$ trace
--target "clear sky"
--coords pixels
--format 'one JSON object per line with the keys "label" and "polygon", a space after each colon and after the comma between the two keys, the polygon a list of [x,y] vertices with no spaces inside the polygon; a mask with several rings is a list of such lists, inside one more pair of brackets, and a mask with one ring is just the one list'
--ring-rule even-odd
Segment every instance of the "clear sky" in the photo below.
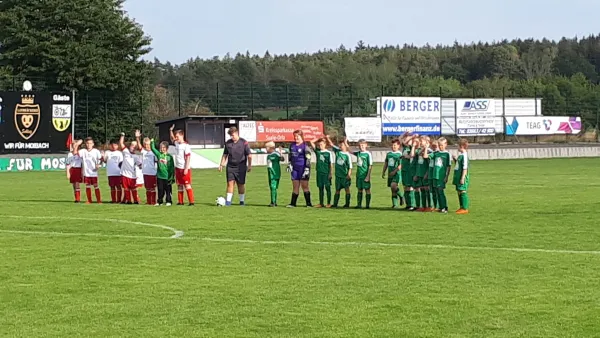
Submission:
{"label": "clear sky", "polygon": [[558,39],[563,36],[573,37],[600,33],[600,0],[431,0],[425,1],[385,0],[198,0],[126,0],[125,8],[153,39],[151,57],[178,64],[195,57],[207,58],[240,52],[263,55],[266,50],[274,54],[308,52],[314,52],[324,48],[336,48],[341,44],[353,48],[360,39],[371,45],[376,45],[413,43],[417,45],[444,43],[482,41],[530,37]]}

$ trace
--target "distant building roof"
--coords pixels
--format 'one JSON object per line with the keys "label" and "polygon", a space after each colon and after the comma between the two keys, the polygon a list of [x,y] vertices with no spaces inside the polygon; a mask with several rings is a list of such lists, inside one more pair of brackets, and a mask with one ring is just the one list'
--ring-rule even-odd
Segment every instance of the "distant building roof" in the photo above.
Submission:
{"label": "distant building roof", "polygon": [[185,120],[191,120],[195,119],[200,120],[217,120],[234,119],[239,120],[244,119],[248,117],[247,115],[188,115],[157,121],[154,126],[157,126],[168,123],[172,123],[176,121]]}

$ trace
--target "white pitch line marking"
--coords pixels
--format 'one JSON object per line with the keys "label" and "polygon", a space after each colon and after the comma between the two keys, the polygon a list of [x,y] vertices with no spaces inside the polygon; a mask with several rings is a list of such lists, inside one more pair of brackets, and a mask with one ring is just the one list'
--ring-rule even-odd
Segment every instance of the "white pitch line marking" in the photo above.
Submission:
{"label": "white pitch line marking", "polygon": [[[10,215],[2,216],[2,217],[20,219],[35,219],[48,220],[52,219],[61,220],[73,220],[94,221],[98,221],[127,224],[138,225],[157,228],[167,230],[174,234],[168,238],[178,239],[184,236],[184,232],[183,231],[164,225],[141,222],[117,219],[106,218],[106,219],[87,218],[75,217],[46,216],[28,216]],[[87,234],[86,236],[91,236],[104,237],[108,236],[112,237],[116,237],[118,235],[107,235],[97,234],[93,235]],[[61,232],[47,232],[49,233],[62,234],[66,234]],[[7,232],[13,230],[2,230],[2,232]],[[143,237],[147,238],[152,236],[140,236],[140,238]],[[130,236],[130,238],[136,238],[131,236]],[[69,233],[72,234],[78,234],[76,233]]]}
{"label": "white pitch line marking", "polygon": [[61,232],[17,230],[4,230],[0,229],[0,233],[41,235],[50,236],[75,236],[118,238],[141,239],[169,239],[173,238],[211,242],[250,244],[275,245],[312,245],[335,246],[352,246],[413,248],[434,249],[463,250],[489,251],[524,252],[536,253],[565,254],[600,255],[600,251],[588,250],[577,250],[555,249],[500,247],[474,246],[465,246],[438,244],[383,243],[384,242],[342,242],[320,241],[306,241],[260,240],[223,238],[199,237],[182,237],[184,232],[167,226],[148,223],[115,219],[74,218],[46,216],[4,216],[2,217],[29,219],[53,219],[76,220],[103,221],[149,226],[168,230],[174,233],[174,235],[167,237],[135,235],[126,235],[91,233]]}

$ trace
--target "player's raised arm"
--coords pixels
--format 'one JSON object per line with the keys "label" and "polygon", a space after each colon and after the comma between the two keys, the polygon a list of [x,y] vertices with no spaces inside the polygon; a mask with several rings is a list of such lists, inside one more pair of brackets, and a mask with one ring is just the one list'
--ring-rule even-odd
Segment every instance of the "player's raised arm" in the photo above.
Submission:
{"label": "player's raised arm", "polygon": [[329,135],[324,136],[326,137],[327,145],[328,147],[332,147],[333,149],[334,145]]}
{"label": "player's raised arm", "polygon": [[125,133],[121,132],[121,134],[119,140],[119,144],[120,150],[124,150],[126,148],[125,143]]}
{"label": "player's raised arm", "polygon": [[137,142],[136,149],[137,151],[141,151],[143,148],[141,140],[141,134],[140,130],[135,130],[135,134],[136,142]]}
{"label": "player's raised arm", "polygon": [[173,132],[175,127],[174,123],[169,129],[169,133],[171,141],[171,142],[175,142],[176,139],[174,134]]}
{"label": "player's raised arm", "polygon": [[152,138],[150,142],[151,148],[151,150],[156,157],[158,158],[160,157],[160,153],[158,149],[156,147],[155,140],[153,139]]}

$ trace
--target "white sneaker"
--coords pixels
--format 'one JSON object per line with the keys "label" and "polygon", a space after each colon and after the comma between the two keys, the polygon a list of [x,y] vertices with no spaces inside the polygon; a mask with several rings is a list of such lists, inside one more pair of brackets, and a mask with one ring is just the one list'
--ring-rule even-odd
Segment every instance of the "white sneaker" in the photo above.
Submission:
{"label": "white sneaker", "polygon": [[159,206],[161,205],[157,203],[153,206]]}
{"label": "white sneaker", "polygon": [[171,203],[166,203],[166,206],[171,206]]}

